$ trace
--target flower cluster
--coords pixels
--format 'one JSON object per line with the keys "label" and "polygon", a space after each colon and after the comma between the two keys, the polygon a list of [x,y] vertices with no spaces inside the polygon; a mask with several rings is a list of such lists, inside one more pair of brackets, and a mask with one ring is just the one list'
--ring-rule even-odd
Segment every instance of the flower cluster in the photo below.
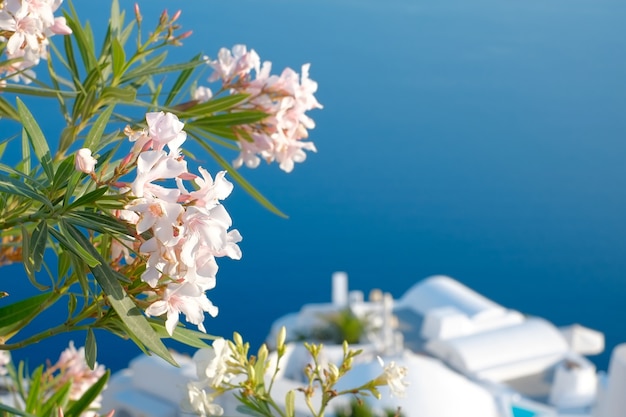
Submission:
{"label": "flower cluster", "polygon": [[[183,123],[172,113],[152,112],[146,114],[147,129],[136,131],[126,128],[126,134],[134,144],[133,155],[137,155],[136,164],[136,177],[132,183],[126,184],[126,188],[133,199],[119,215],[123,219],[136,225],[138,252],[146,258],[146,267],[140,278],[151,287],[154,294],[153,300],[146,310],[146,314],[153,316],[167,315],[166,329],[172,335],[182,312],[187,320],[204,332],[204,312],[216,317],[218,310],[204,293],[215,286],[218,267],[215,258],[227,256],[233,259],[241,259],[241,251],[237,244],[242,238],[237,230],[228,230],[233,222],[221,202],[231,193],[233,186],[225,177],[225,171],[219,172],[214,180],[206,169],[199,168],[200,176],[190,173],[180,151],[180,147],[186,139]],[[189,191],[185,186],[185,181],[193,181],[196,189]]]}
{"label": "flower cluster", "polygon": [[[249,355],[249,344],[244,342],[239,333],[234,333],[233,341],[228,341],[221,338],[215,339],[211,348],[198,350],[193,357],[196,367],[198,379],[187,384],[189,410],[201,417],[222,415],[224,411],[221,405],[216,403],[216,398],[230,391],[234,396],[224,398],[222,404],[227,407],[230,401],[234,398],[259,415],[269,417],[277,415],[292,417],[296,416],[296,391],[302,395],[300,405],[306,405],[309,414],[315,417],[322,417],[330,402],[335,398],[345,395],[353,396],[360,401],[368,396],[381,397],[378,387],[388,386],[392,395],[402,396],[408,383],[404,379],[407,373],[407,369],[392,362],[386,366],[379,357],[380,362],[383,367],[382,374],[369,381],[359,381],[356,386],[351,386],[350,377],[340,382],[352,370],[355,360],[362,363],[367,359],[358,357],[363,351],[351,349],[346,341],[342,344],[343,355],[338,363],[325,360],[324,345],[304,343],[305,348],[309,355],[305,358],[293,354],[294,345],[285,345],[286,330],[283,326],[276,337],[276,350],[270,353],[265,344],[260,347],[255,355]],[[271,392],[278,380],[287,378],[283,372],[279,376],[280,369],[295,368],[302,366],[304,381],[301,387],[293,389],[286,394],[284,404],[277,403]]]}
{"label": "flower cluster", "polygon": [[[236,45],[230,50],[223,48],[219,51],[217,59],[207,63],[215,70],[208,81],[221,81],[224,88],[235,94],[249,94],[249,99],[239,106],[239,110],[257,110],[269,115],[259,122],[238,127],[240,153],[233,163],[236,168],[245,165],[253,169],[259,165],[261,158],[269,162],[276,161],[283,171],[292,172],[295,162],[303,162],[306,158],[306,151],[316,151],[315,145],[311,142],[302,141],[308,137],[308,130],[315,127],[314,121],[304,113],[310,110],[322,107],[313,95],[317,89],[317,83],[309,78],[309,64],[303,65],[301,75],[290,68],[285,68],[280,75],[270,75],[272,63],[268,61],[262,63],[257,53],[253,50],[249,50],[243,45]],[[211,98],[211,94],[206,91],[206,87],[200,87],[193,97],[199,100]]]}
{"label": "flower cluster", "polygon": [[[28,69],[38,64],[41,58],[47,59],[47,47],[49,43],[48,38],[55,34],[67,35],[73,33],[67,25],[64,17],[54,17],[53,13],[58,9],[63,0],[5,0],[0,3],[0,33],[2,40],[6,42],[6,54],[11,63],[3,69],[7,76],[13,76],[19,81],[20,77],[27,83],[34,77],[34,73]],[[27,76],[21,77],[22,73]]]}
{"label": "flower cluster", "polygon": [[6,366],[10,363],[11,359],[10,353],[8,351],[0,350],[0,376],[2,376],[6,375],[8,371],[7,370]]}

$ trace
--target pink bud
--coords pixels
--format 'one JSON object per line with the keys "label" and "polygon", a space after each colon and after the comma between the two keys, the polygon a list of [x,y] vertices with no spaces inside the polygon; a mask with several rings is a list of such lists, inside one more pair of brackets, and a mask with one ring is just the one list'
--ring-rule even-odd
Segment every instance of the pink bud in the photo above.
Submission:
{"label": "pink bud", "polygon": [[75,156],[75,168],[79,171],[89,174],[94,172],[95,164],[96,166],[97,161],[93,156],[92,158],[92,153],[90,149],[86,148],[81,148],[83,149],[78,150]]}

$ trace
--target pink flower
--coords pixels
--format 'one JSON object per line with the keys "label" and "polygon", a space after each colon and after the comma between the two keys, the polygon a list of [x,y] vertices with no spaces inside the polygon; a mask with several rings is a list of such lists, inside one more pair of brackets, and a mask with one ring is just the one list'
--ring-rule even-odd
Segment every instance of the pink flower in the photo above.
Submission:
{"label": "pink flower", "polygon": [[75,159],[75,168],[79,171],[89,174],[93,173],[97,161],[93,156],[92,158],[92,153],[90,149],[86,148],[82,148],[76,152]]}

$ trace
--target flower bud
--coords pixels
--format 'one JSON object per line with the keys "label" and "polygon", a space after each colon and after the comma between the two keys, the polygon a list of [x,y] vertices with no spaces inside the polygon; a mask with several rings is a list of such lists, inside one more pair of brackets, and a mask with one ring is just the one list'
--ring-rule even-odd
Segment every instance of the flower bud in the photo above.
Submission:
{"label": "flower bud", "polygon": [[81,148],[83,149],[78,150],[75,156],[75,166],[76,170],[89,174],[93,173],[97,161],[93,156],[92,158],[92,153],[90,149],[86,148]]}
{"label": "flower bud", "polygon": [[284,350],[284,345],[286,338],[286,330],[285,326],[282,326],[277,336],[277,342],[276,346],[277,350],[279,353]]}

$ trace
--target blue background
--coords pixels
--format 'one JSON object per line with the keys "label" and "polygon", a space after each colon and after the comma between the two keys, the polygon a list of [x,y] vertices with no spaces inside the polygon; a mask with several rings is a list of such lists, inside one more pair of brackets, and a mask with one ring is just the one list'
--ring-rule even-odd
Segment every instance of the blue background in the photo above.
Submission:
{"label": "blue background", "polygon": [[[234,329],[258,346],[276,317],[298,309],[304,303],[330,300],[330,274],[338,269],[349,272],[351,289],[381,288],[398,297],[415,282],[432,274],[448,274],[501,304],[564,325],[576,322],[605,332],[608,348],[626,340],[626,199],[624,191],[626,182],[626,3],[622,1],[562,0],[546,1],[460,0],[243,0],[223,1],[189,0],[184,2],[140,1],[147,27],[163,8],[184,7],[180,23],[195,33],[173,56],[190,57],[201,51],[214,57],[220,47],[243,42],[274,64],[274,71],[311,62],[311,77],[319,83],[318,99],[326,108],[311,113],[318,126],[310,134],[319,150],[287,176],[274,165],[241,171],[290,218],[286,221],[266,211],[239,188],[224,203],[244,237],[242,261],[222,260],[217,286],[208,296],[221,308],[218,318],[205,321],[209,333],[228,336]],[[139,352],[133,345],[99,332],[99,362],[118,370]],[[97,28],[104,27],[109,4],[76,0],[77,10]],[[68,340],[62,337],[20,353],[35,361],[55,359]],[[600,368],[607,368],[609,352],[594,358]],[[21,266],[11,266],[6,275],[17,274]],[[121,2],[132,15],[132,2]],[[56,125],[47,113],[51,129]],[[78,345],[85,336],[76,334]]]}

